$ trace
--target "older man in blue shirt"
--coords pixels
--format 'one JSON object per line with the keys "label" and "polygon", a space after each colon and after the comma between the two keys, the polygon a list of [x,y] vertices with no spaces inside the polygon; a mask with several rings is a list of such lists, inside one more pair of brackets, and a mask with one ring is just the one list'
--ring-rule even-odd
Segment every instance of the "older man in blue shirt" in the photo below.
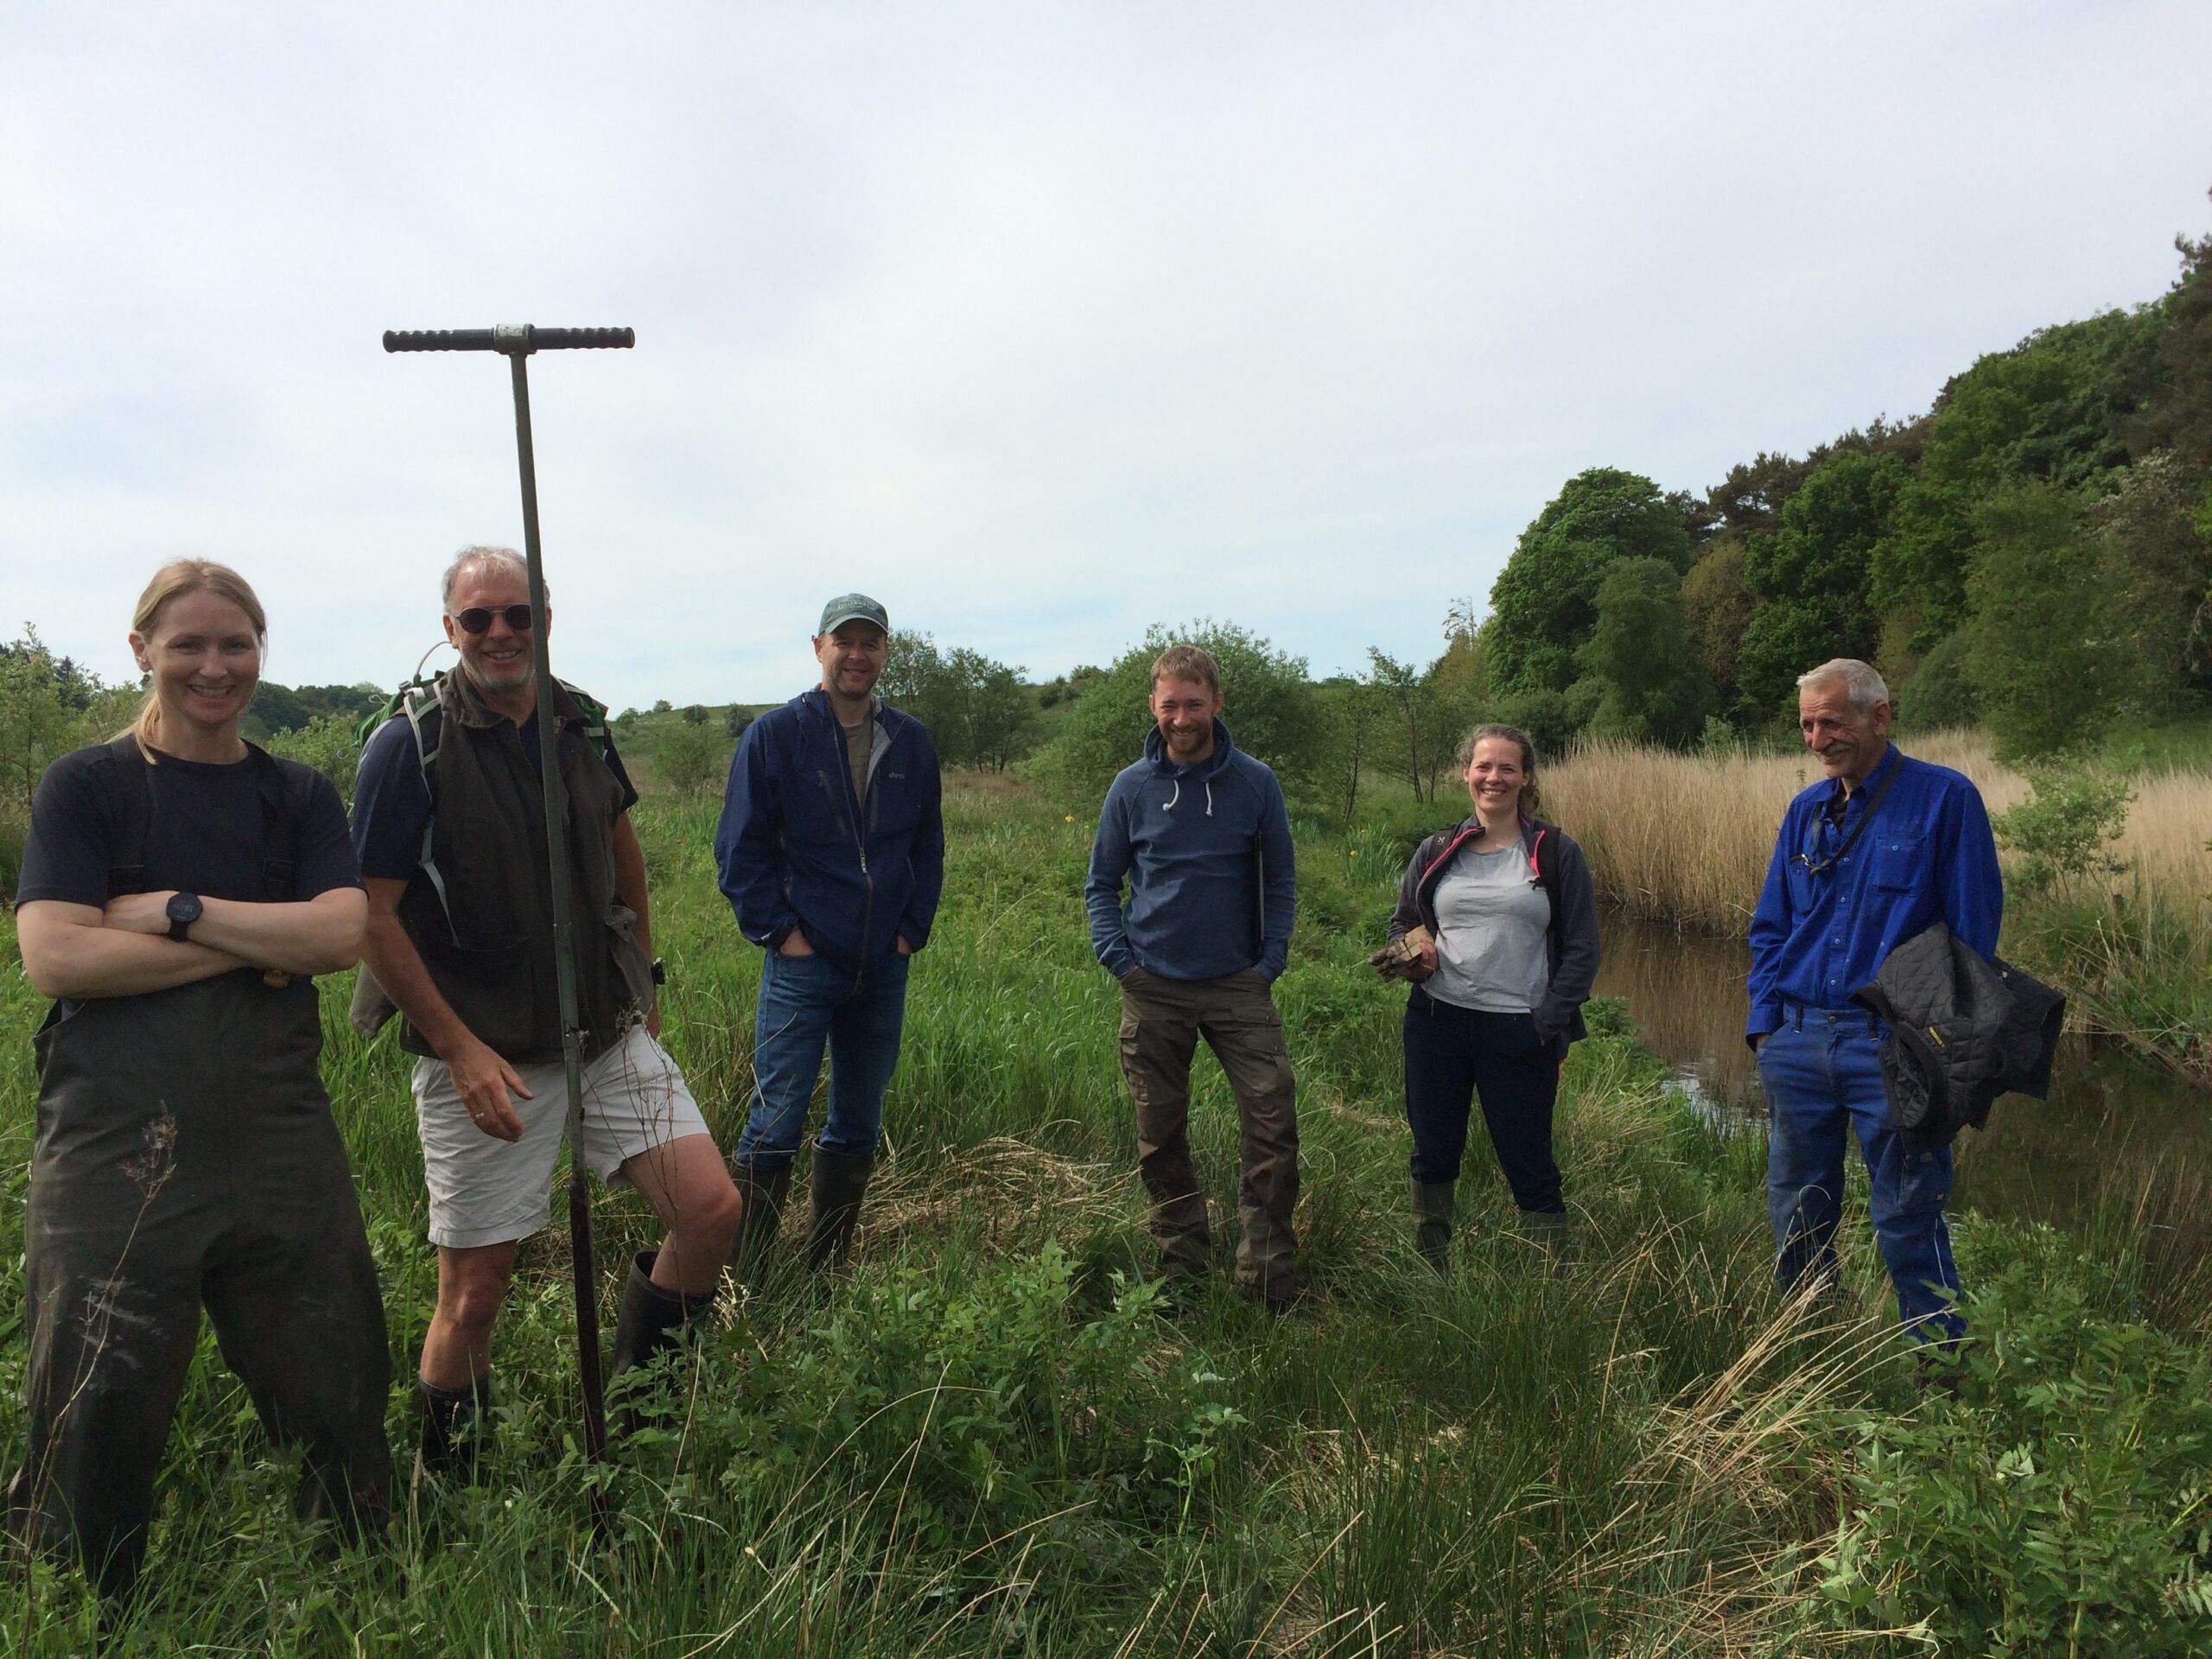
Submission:
{"label": "older man in blue shirt", "polygon": [[2001,919],[2002,887],[1987,814],[1974,785],[1960,772],[1908,758],[1887,741],[1893,714],[1885,682],[1867,663],[1840,658],[1800,677],[1800,732],[1827,774],[1789,803],[1751,925],[1747,1039],[1755,1049],[1770,1117],[1769,1192],[1779,1283],[1791,1290],[1809,1274],[1834,1277],[1847,1127],[1856,1133],[1870,1175],[1872,1221],[1907,1327],[1923,1340],[1953,1340],[1964,1328],[1954,1306],[1960,1287],[1943,1212],[1952,1182],[1952,1152],[1909,1153],[1891,1120],[1878,1061],[1882,1024],[1847,999],[1872,980],[1889,951],[1938,920],[1984,957],[1994,954]]}

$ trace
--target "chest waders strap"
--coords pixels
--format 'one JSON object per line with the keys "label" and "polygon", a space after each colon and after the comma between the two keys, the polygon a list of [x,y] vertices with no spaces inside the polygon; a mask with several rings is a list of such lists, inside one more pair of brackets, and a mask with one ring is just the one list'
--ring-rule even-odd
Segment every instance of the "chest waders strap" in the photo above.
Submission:
{"label": "chest waders strap", "polygon": [[[124,855],[111,861],[108,876],[109,898],[149,890],[147,859],[155,813],[149,762],[134,736],[127,733],[105,746],[116,782],[122,820],[119,845]],[[296,883],[294,827],[283,771],[265,750],[248,742],[249,757],[256,765],[257,791],[263,807],[263,891],[265,902],[285,902],[294,899]]]}

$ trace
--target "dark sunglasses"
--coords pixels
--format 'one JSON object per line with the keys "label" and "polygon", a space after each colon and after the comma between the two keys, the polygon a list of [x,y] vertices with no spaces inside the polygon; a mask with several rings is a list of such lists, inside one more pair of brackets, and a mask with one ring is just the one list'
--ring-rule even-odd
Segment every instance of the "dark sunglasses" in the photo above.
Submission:
{"label": "dark sunglasses", "polygon": [[503,618],[510,630],[517,633],[529,632],[532,625],[532,612],[527,604],[516,604],[497,610],[479,607],[468,607],[454,614],[454,620],[463,631],[472,635],[481,635],[488,631],[495,616]]}

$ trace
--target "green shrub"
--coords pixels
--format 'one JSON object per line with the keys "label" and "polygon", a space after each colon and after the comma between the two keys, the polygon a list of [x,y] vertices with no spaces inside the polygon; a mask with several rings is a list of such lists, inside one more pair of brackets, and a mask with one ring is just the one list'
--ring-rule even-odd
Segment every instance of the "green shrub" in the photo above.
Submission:
{"label": "green shrub", "polygon": [[1909,1630],[1915,1651],[2019,1656],[2074,1655],[2150,1659],[2206,1651],[2212,1640],[2212,1370],[2202,1356],[2152,1328],[2106,1317],[2086,1294],[2082,1266],[2030,1258],[2011,1264],[1965,1298],[1971,1338],[1947,1367],[1956,1400],[1933,1390],[1920,1413],[1864,1412],[1852,1422],[1857,1445],[1844,1475],[1844,1518],[1820,1567],[1822,1615],[1838,1630]]}
{"label": "green shrub", "polygon": [[1981,716],[1980,701],[1967,671],[1967,640],[1964,633],[1953,633],[1931,649],[1900,690],[1897,705],[1900,716],[1916,734],[1975,725]]}
{"label": "green shrub", "polygon": [[2126,866],[2104,850],[2123,834],[2133,793],[2126,779],[2083,767],[2051,767],[2031,772],[2031,797],[1993,818],[1997,842],[2023,855],[2012,878],[2015,891],[2024,896],[2039,897],[2120,873]]}
{"label": "green shrub", "polygon": [[706,793],[722,779],[729,757],[728,740],[707,723],[685,721],[662,730],[652,756],[656,779],[679,795],[693,798]]}
{"label": "green shrub", "polygon": [[342,800],[351,806],[361,753],[358,717],[349,714],[333,713],[316,715],[297,730],[273,733],[264,745],[270,753],[302,762],[322,772],[334,784]]}

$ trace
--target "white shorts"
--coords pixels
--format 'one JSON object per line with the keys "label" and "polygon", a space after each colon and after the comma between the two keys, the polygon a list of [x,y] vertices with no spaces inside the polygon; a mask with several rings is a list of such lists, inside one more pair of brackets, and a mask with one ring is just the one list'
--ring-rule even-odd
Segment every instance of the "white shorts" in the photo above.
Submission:
{"label": "white shorts", "polygon": [[[568,1106],[563,1060],[513,1065],[533,1098],[513,1102],[524,1130],[512,1143],[485,1134],[470,1121],[444,1061],[418,1058],[412,1076],[429,1204],[429,1238],[446,1248],[471,1248],[518,1240],[545,1228],[551,1217],[550,1180],[565,1129]],[[709,1129],[674,1061],[639,1025],[617,1044],[583,1067],[582,1152],[588,1166],[609,1185],[626,1184],[620,1166],[640,1153]]]}

